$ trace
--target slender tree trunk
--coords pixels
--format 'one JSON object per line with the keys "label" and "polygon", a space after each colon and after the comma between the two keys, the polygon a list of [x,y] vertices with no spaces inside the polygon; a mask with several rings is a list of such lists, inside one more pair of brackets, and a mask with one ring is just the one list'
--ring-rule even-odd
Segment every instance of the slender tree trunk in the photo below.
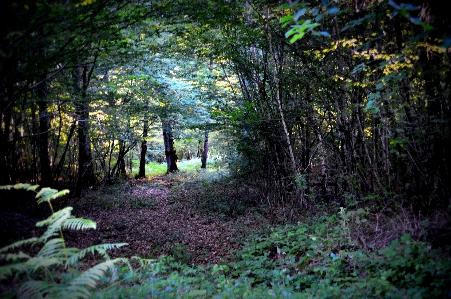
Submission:
{"label": "slender tree trunk", "polygon": [[148,126],[148,120],[146,119],[144,120],[143,137],[141,147],[140,163],[139,172],[137,178],[140,178],[145,177],[145,170],[146,158],[147,148],[147,144]]}
{"label": "slender tree trunk", "polygon": [[119,152],[117,164],[118,166],[118,170],[116,174],[117,178],[118,177],[121,175],[126,175],[126,168],[125,157],[126,151],[125,144],[124,140],[120,139],[119,142]]}
{"label": "slender tree trunk", "polygon": [[38,149],[39,145],[38,128],[38,123],[39,116],[36,110],[36,106],[33,102],[31,105],[31,119],[32,117],[31,131],[32,135],[31,140],[31,149],[32,159],[30,169],[31,167],[31,174],[32,180],[36,185],[38,182],[38,176],[39,178],[38,171],[38,154],[39,150]]}
{"label": "slender tree trunk", "polygon": [[0,109],[0,150],[0,181],[4,184],[11,183],[11,170],[12,170],[10,158],[10,154],[11,150],[10,145],[11,123],[12,119],[12,113],[10,100],[12,92],[12,86],[9,86],[0,92]]}
{"label": "slender tree trunk", "polygon": [[[267,25],[268,34],[269,52],[270,52],[273,66],[272,65],[273,82],[275,85],[275,99],[277,103],[277,106],[281,122],[285,137],[286,143],[288,150],[288,154],[290,159],[291,173],[294,176],[296,173],[296,162],[293,150],[287,125],[285,119],[285,115],[283,110],[282,99],[280,92],[281,89],[278,76],[276,54],[273,48],[272,41],[271,30],[268,24]],[[269,7],[267,10],[267,20],[269,20]],[[283,64],[283,62],[279,62],[279,66]]]}
{"label": "slender tree trunk", "polygon": [[54,182],[58,179],[61,173],[65,160],[65,159],[70,143],[75,131],[76,125],[75,120],[71,125],[65,148],[57,165],[54,172],[53,181]]}
{"label": "slender tree trunk", "polygon": [[46,79],[46,74],[44,74],[42,78],[42,82],[38,85],[37,90],[38,101],[39,121],[39,134],[38,138],[39,142],[39,150],[40,172],[40,182],[41,186],[47,186],[51,185],[52,181],[51,169],[50,162],[48,145],[49,143],[49,134],[50,126],[48,108],[47,95],[48,91]]}
{"label": "slender tree trunk", "polygon": [[202,140],[199,140],[198,144],[198,148],[196,156],[197,158],[201,158],[203,153]]}
{"label": "slender tree trunk", "polygon": [[165,153],[167,165],[167,173],[176,171],[178,170],[177,163],[178,158],[176,154],[176,150],[174,148],[174,143],[173,139],[171,126],[170,121],[164,120],[162,121],[163,137],[164,141]]}
{"label": "slender tree trunk", "polygon": [[208,132],[206,132],[205,135],[204,145],[202,154],[201,159],[201,168],[206,168],[208,155],[209,142],[208,137]]}
{"label": "slender tree trunk", "polygon": [[[117,178],[121,175],[125,175],[126,173],[126,164],[125,159],[126,155],[131,149],[135,147],[136,143],[136,142],[131,143],[127,148],[126,143],[124,140],[119,140],[119,155],[118,153],[117,161],[108,175],[108,179],[109,178],[114,174]],[[110,162],[111,160],[111,156],[113,149],[114,146],[112,144],[111,148],[110,157]]]}
{"label": "slender tree trunk", "polygon": [[78,127],[78,162],[79,166],[78,171],[78,178],[76,190],[76,195],[79,196],[83,188],[93,185],[95,181],[94,178],[91,150],[89,134],[89,112],[87,111],[88,107],[87,103],[81,103],[82,107],[79,114]]}
{"label": "slender tree trunk", "polygon": [[[90,70],[86,61],[83,67],[83,72],[81,76],[82,80],[82,86],[80,90],[78,81],[79,76],[76,76],[77,90],[82,91],[81,92],[81,97],[76,104],[76,112],[78,116],[78,160],[78,177],[75,195],[79,196],[83,188],[94,186],[96,182],[94,174],[94,170],[92,162],[92,156],[90,139],[89,134],[89,111],[90,109],[87,91],[95,63],[95,59]],[[76,74],[79,70],[76,67]]]}

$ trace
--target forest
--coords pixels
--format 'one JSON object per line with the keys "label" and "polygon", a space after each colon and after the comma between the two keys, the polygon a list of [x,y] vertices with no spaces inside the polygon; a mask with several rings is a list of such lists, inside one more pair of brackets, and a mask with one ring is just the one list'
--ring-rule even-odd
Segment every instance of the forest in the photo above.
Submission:
{"label": "forest", "polygon": [[445,0],[312,0],[308,1],[275,0],[13,0],[0,2],[0,101],[0,298],[451,298],[451,22]]}

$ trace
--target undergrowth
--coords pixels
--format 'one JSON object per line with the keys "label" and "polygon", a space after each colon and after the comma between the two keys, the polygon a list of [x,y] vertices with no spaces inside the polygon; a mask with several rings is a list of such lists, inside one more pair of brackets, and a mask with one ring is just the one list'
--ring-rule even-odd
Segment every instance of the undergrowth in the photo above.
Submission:
{"label": "undergrowth", "polygon": [[[88,219],[76,218],[71,215],[72,207],[68,207],[54,212],[52,201],[69,193],[68,189],[60,191],[49,188],[43,188],[37,193],[38,185],[18,184],[14,185],[0,186],[3,190],[20,189],[36,192],[37,204],[48,203],[52,214],[45,220],[38,222],[35,226],[47,228],[40,238],[35,237],[18,241],[0,249],[0,264],[1,298],[90,298],[90,291],[95,288],[100,280],[114,281],[117,271],[117,265],[123,265],[131,272],[132,267],[128,259],[124,258],[110,259],[107,250],[121,247],[127,245],[126,243],[107,244],[94,245],[84,249],[68,248],[64,237],[63,230],[73,230],[96,229],[96,223]],[[82,271],[81,268],[86,268],[82,262],[87,254],[94,254],[99,263]],[[138,257],[131,258],[143,265],[146,261]]]}
{"label": "undergrowth", "polygon": [[[2,284],[2,298],[102,298],[451,298],[451,258],[428,243],[415,240],[407,234],[391,241],[390,245],[382,248],[360,244],[352,234],[358,227],[363,228],[366,224],[367,212],[362,209],[351,211],[342,208],[335,215],[325,215],[309,218],[306,222],[268,228],[255,234],[244,242],[242,248],[226,259],[216,264],[198,265],[189,264],[185,244],[174,246],[172,257],[166,256],[146,260],[139,257],[110,259],[106,251],[126,244],[102,244],[80,250],[75,248],[66,248],[62,230],[66,228],[79,229],[94,228],[95,224],[90,220],[71,218],[71,207],[56,212],[52,211],[52,216],[37,224],[49,226],[41,237],[17,242],[0,250],[0,277]],[[38,203],[48,202],[52,210],[51,200],[68,193],[44,187],[37,195]],[[82,259],[88,253],[97,253],[103,258],[98,264],[82,271]],[[33,255],[18,250],[27,244],[40,246],[37,254]],[[38,186],[20,185],[2,187],[3,189],[20,188],[35,191]]]}
{"label": "undergrowth", "polygon": [[255,235],[244,244],[243,248],[235,253],[233,260],[226,263],[202,266],[188,265],[164,256],[154,260],[152,264],[130,275],[124,272],[122,284],[110,285],[95,294],[94,298],[150,298],[389,298],[444,298],[451,297],[451,260],[442,256],[440,250],[432,250],[430,244],[414,240],[407,234],[395,240],[387,247],[378,250],[372,249],[365,251],[351,239],[346,228],[348,223],[344,213],[336,215],[320,217],[309,223],[270,228]]}

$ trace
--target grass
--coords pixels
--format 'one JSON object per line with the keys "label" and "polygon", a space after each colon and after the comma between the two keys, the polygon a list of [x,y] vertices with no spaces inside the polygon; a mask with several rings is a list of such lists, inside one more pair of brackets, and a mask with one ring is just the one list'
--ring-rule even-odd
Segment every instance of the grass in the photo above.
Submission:
{"label": "grass", "polygon": [[[146,177],[152,177],[165,175],[167,170],[167,166],[166,162],[160,163],[152,162],[148,162],[145,166]],[[195,158],[190,160],[182,160],[177,162],[177,165],[180,171],[186,173],[193,173],[199,170],[201,165],[201,161],[200,158]],[[221,167],[213,159],[209,159],[207,162],[207,169],[211,170],[215,170]],[[137,175],[139,168],[139,160],[133,160],[133,168],[134,170],[133,175]]]}
{"label": "grass", "polygon": [[[152,177],[156,176],[160,176],[165,174],[167,170],[167,166],[166,163],[161,163],[151,162],[145,164],[145,170],[146,176]],[[139,165],[140,161],[138,160],[133,160],[133,176],[137,175],[139,170]]]}

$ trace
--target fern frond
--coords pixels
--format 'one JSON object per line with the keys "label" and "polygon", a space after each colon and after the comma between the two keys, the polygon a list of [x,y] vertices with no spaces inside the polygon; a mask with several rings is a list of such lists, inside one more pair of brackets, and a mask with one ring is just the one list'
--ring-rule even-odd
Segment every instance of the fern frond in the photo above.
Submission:
{"label": "fern frond", "polygon": [[84,272],[79,276],[73,280],[67,288],[68,293],[79,290],[86,289],[86,295],[82,298],[89,298],[90,294],[87,288],[94,288],[96,285],[98,280],[104,276],[105,276],[108,270],[114,271],[114,265],[119,262],[126,263],[128,262],[126,258],[116,258],[116,259],[103,262],[89,269]]}
{"label": "fern frond", "polygon": [[47,268],[51,266],[64,264],[64,258],[48,257],[38,256],[40,257],[34,257],[30,259],[24,263],[25,267],[26,270],[30,270],[32,272],[36,272],[38,269],[43,268]]}
{"label": "fern frond", "polygon": [[47,242],[46,242],[37,255],[39,257],[49,257],[62,256],[58,253],[65,247],[65,243],[63,239],[61,238],[54,238],[56,239],[52,239]]}
{"label": "fern frond", "polygon": [[91,293],[90,292],[87,288],[81,287],[74,289],[70,289],[70,292],[67,288],[57,295],[59,295],[59,296],[55,298],[62,298],[66,299],[66,298],[70,299],[89,298],[91,297]]}
{"label": "fern frond", "polygon": [[78,252],[80,250],[77,248],[64,248],[59,252],[59,256],[70,257],[74,254]]}
{"label": "fern frond", "polygon": [[17,189],[15,190],[23,189],[27,191],[34,191],[40,186],[38,185],[32,185],[28,184],[18,183],[19,184],[12,185],[8,185],[0,186],[0,190],[6,190]]}
{"label": "fern frond", "polygon": [[73,265],[85,257],[87,253],[89,253],[93,254],[97,252],[105,257],[109,258],[106,253],[106,250],[117,248],[128,245],[128,243],[117,243],[113,244],[102,244],[91,246],[81,250],[78,252],[74,254],[69,258],[67,259],[66,263],[66,267],[70,265]]}
{"label": "fern frond", "polygon": [[[18,291],[18,298],[25,298],[29,299],[38,298],[44,298],[46,294],[50,293],[50,294],[54,292],[50,291],[56,287],[56,286],[47,282],[43,281],[38,281],[32,280],[26,282],[22,284]],[[51,297],[53,296],[48,296]]]}
{"label": "fern frond", "polygon": [[44,202],[49,202],[51,197],[55,194],[58,193],[58,190],[47,187],[43,188],[37,193],[37,194],[35,198],[38,199],[36,203],[40,204]]}
{"label": "fern frond", "polygon": [[65,189],[60,191],[59,191],[51,196],[50,195],[49,201],[63,196],[68,194],[71,192],[67,189]]}
{"label": "fern frond", "polygon": [[15,262],[22,259],[27,259],[31,258],[30,256],[21,251],[18,253],[12,253],[4,254],[0,254],[0,260],[3,260],[9,262]]}
{"label": "fern frond", "polygon": [[46,187],[47,188],[42,188],[36,196],[36,199],[38,199],[37,203],[40,204],[44,202],[50,202],[50,201],[59,197],[61,197],[69,193],[70,191],[67,189],[59,191],[58,190]]}
{"label": "fern frond", "polygon": [[88,219],[80,218],[72,218],[65,220],[61,228],[65,229],[82,230],[90,228],[96,229],[96,222],[93,221]]}
{"label": "fern frond", "polygon": [[66,219],[68,214],[69,216],[73,208],[71,207],[67,207],[63,209],[53,213],[51,216],[44,220],[37,222],[36,226],[40,227],[51,224],[52,223],[63,217],[66,217]]}
{"label": "fern frond", "polygon": [[0,185],[0,190],[11,190],[12,189],[14,185],[2,185],[1,187]]}
{"label": "fern frond", "polygon": [[135,260],[139,263],[140,267],[142,267],[146,265],[151,265],[156,263],[158,261],[155,259],[144,259],[138,256],[132,256],[130,259],[130,261]]}
{"label": "fern frond", "polygon": [[0,253],[9,251],[10,250],[14,249],[18,247],[20,247],[27,244],[33,244],[37,242],[39,240],[35,237],[27,239],[18,241],[12,244],[6,246],[0,249]]}
{"label": "fern frond", "polygon": [[26,190],[27,191],[36,191],[36,189],[37,189],[41,186],[37,185],[31,185],[27,187]]}
{"label": "fern frond", "polygon": [[41,237],[40,239],[42,239],[45,241],[49,238],[57,235],[64,222],[69,218],[71,217],[71,212],[73,208],[71,207],[67,207],[54,213],[51,216],[45,220],[41,221],[36,224],[36,226],[41,227],[45,225],[49,225],[46,231]]}
{"label": "fern frond", "polygon": [[23,263],[8,264],[10,265],[1,266],[0,269],[0,280],[1,280],[9,276],[12,276],[14,272],[23,272],[26,268],[26,262],[21,262]]}

